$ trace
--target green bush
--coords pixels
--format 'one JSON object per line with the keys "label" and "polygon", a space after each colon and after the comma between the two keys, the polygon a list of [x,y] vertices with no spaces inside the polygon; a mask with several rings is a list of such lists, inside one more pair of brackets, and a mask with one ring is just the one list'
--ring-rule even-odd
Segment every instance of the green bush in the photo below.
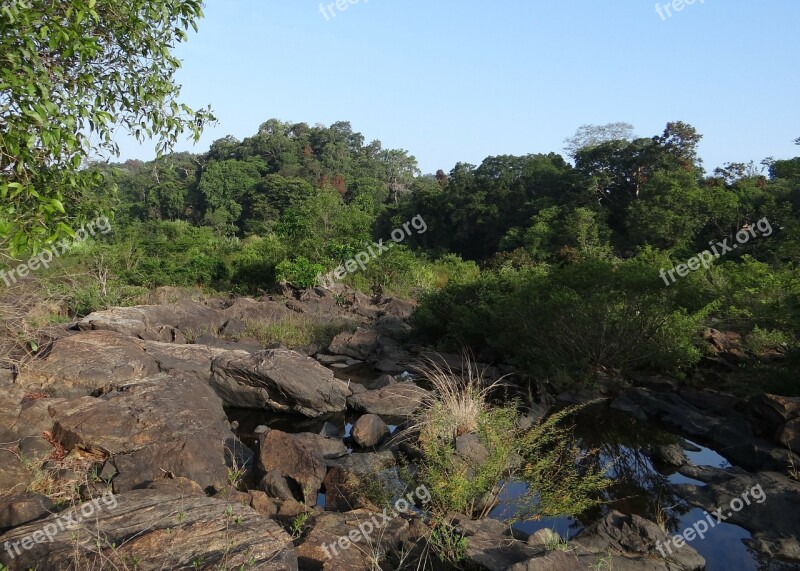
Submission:
{"label": "green bush", "polygon": [[275,271],[276,279],[281,282],[287,282],[297,287],[306,289],[318,285],[318,277],[325,271],[325,267],[320,264],[316,264],[303,257],[298,257],[293,261],[285,260],[276,266]]}

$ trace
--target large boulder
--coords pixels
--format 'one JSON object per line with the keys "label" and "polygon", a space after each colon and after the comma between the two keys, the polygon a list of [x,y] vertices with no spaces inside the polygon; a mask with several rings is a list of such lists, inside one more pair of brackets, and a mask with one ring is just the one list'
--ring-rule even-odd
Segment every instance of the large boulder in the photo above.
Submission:
{"label": "large boulder", "polygon": [[248,408],[261,408],[283,413],[295,413],[310,417],[315,417],[328,413],[345,411],[347,398],[352,393],[344,382],[334,378],[333,372],[321,365],[315,360],[288,349],[272,349],[246,355],[229,353],[214,360],[212,367],[212,384],[228,404]]}
{"label": "large boulder", "polygon": [[379,334],[375,330],[358,327],[354,333],[345,332],[338,335],[333,339],[328,348],[329,352],[340,355],[346,355],[361,360],[368,360],[378,348]]}
{"label": "large boulder", "polygon": [[122,308],[119,307],[93,313],[78,322],[77,326],[81,331],[98,330],[115,331],[144,340],[179,343],[183,343],[205,333],[216,334],[228,318],[223,312],[196,301],[182,301],[175,304],[142,306]]}
{"label": "large boulder", "polygon": [[0,544],[9,545],[14,553],[14,559],[6,549],[0,550],[0,561],[11,569],[46,569],[56,571],[79,569],[128,569],[133,561],[137,570],[150,571],[165,569],[257,569],[267,571],[298,571],[297,559],[290,537],[277,523],[261,516],[250,507],[206,497],[154,490],[135,490],[116,496],[105,496],[40,521],[16,528],[0,537]]}
{"label": "large boulder", "polygon": [[315,451],[293,435],[276,430],[272,430],[261,440],[260,451],[260,460],[264,470],[271,478],[269,482],[276,490],[284,489],[281,485],[279,478],[285,478],[288,491],[295,487],[302,497],[296,499],[303,501],[308,506],[314,507],[317,502],[317,495],[320,490],[327,471],[324,460]]}
{"label": "large boulder", "polygon": [[57,340],[42,357],[31,362],[17,378],[17,385],[29,391],[42,391],[52,396],[72,397],[89,395],[106,388],[139,381],[161,372],[179,371],[188,374],[206,384],[211,376],[211,365],[214,358],[225,354],[232,358],[248,355],[242,351],[228,351],[200,345],[183,345],[150,341],[146,341],[117,332],[100,330],[84,332]]}
{"label": "large boulder", "polygon": [[112,457],[117,474],[113,481],[116,492],[128,490],[168,475],[189,478],[205,488],[220,488],[226,484],[229,465],[236,454],[253,455],[236,438],[229,428],[221,400],[207,384],[198,383],[182,375],[161,374],[134,384],[121,386],[98,397],[84,397],[51,405],[50,412],[53,423],[53,436],[68,452],[77,449],[89,451],[102,457]]}

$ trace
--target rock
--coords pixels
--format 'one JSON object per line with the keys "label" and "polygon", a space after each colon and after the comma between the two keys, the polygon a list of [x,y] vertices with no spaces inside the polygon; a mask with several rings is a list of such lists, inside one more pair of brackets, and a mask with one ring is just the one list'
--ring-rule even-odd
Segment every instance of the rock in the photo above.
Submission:
{"label": "rock", "polygon": [[[33,543],[29,550],[21,550],[13,561],[14,569],[34,568],[61,571],[73,569],[127,568],[133,560],[140,571],[153,571],[164,569],[190,569],[199,562],[204,562],[204,568],[212,562],[224,562],[228,568],[249,568],[272,571],[298,571],[297,558],[290,537],[278,524],[257,514],[252,508],[205,497],[189,497],[157,490],[135,490],[98,501],[90,517],[82,518],[80,506],[40,521],[16,528],[0,537],[0,543],[18,543],[44,529],[55,529],[52,542]],[[61,532],[56,522],[63,521],[65,514],[73,514],[81,521],[77,524],[69,522]],[[10,566],[12,562],[7,551],[1,550],[0,561]]]}
{"label": "rock", "polygon": [[[386,522],[382,515],[365,510],[356,510],[345,513],[325,513],[315,518],[313,526],[303,544],[297,548],[298,556],[308,569],[323,569],[327,571],[357,571],[374,569],[372,554],[384,554],[396,548],[400,548],[408,533],[410,523],[401,517],[395,517]],[[384,558],[379,556],[375,564]]]}
{"label": "rock", "polygon": [[711,443],[715,449],[732,463],[751,470],[773,470],[784,471],[790,468],[792,464],[800,465],[800,457],[781,446],[754,436],[751,425],[745,416],[733,410],[727,410],[716,413],[700,410],[674,393],[652,393],[644,389],[631,389],[625,395],[640,409],[647,419],[658,421],[672,429],[691,436],[699,437]]}
{"label": "rock", "polygon": [[640,372],[633,372],[631,375],[634,386],[645,388],[657,392],[677,392],[680,386],[680,382],[675,378],[667,376]]}
{"label": "rock", "polygon": [[378,348],[378,339],[379,335],[376,331],[359,327],[352,333],[345,332],[340,334],[335,337],[328,348],[329,352],[339,355],[346,355],[357,359],[364,360],[368,360]]}
{"label": "rock", "polygon": [[477,467],[489,458],[490,454],[489,450],[481,441],[477,434],[464,434],[456,438],[455,445],[456,454],[463,458],[469,466]]}
{"label": "rock", "polygon": [[420,406],[429,393],[425,390],[411,383],[399,383],[376,390],[371,390],[360,394],[354,395],[347,399],[347,403],[350,408],[356,411],[386,416],[411,416]]}
{"label": "rock", "polygon": [[221,355],[244,356],[248,353],[236,351],[231,352],[199,345],[179,345],[142,340],[112,331],[89,331],[56,340],[45,355],[32,361],[17,380],[17,385],[31,392],[45,392],[51,396],[66,397],[86,396],[129,383],[137,382],[161,372],[178,371],[192,376],[205,384],[211,376],[211,360]]}
{"label": "rock", "polygon": [[734,408],[738,404],[739,400],[736,396],[711,390],[702,390],[682,389],[679,394],[682,398],[699,409],[714,412],[719,412]]}
{"label": "rock", "polygon": [[390,385],[396,384],[397,382],[393,376],[388,374],[384,374],[379,377],[372,385],[372,389],[380,389]]}
{"label": "rock", "polygon": [[41,519],[47,516],[55,511],[55,504],[46,496],[33,493],[25,493],[0,500],[0,533],[27,523]]}
{"label": "rock", "polygon": [[292,480],[293,487],[290,483],[290,479],[282,475],[281,470],[271,470],[265,474],[260,483],[259,487],[271,498],[281,501],[295,499],[295,496],[302,498],[302,491],[298,485]]}
{"label": "rock", "polygon": [[276,515],[277,518],[285,521],[293,519],[302,514],[307,513],[311,513],[312,511],[309,507],[292,498],[290,498],[282,502]]}
{"label": "rock", "polygon": [[301,499],[308,506],[316,506],[317,496],[326,474],[326,467],[323,460],[298,439],[292,435],[276,430],[271,430],[261,441],[260,460],[266,474],[275,471],[275,474],[291,480],[297,484],[302,495]]}
{"label": "rock", "polygon": [[[704,466],[686,466],[679,471],[682,475],[707,483],[703,486],[684,484],[672,486],[676,493],[687,501],[712,513],[719,508],[723,508],[723,514],[727,517],[726,522],[741,526],[752,533],[751,547],[774,558],[800,561],[800,538],[797,533],[800,528],[800,482],[791,479],[782,473],[770,472],[749,473],[736,467],[725,470]],[[742,505],[738,512],[731,509],[731,501],[738,498]],[[742,498],[747,492],[747,500]]]}
{"label": "rock", "polygon": [[748,410],[758,433],[776,441],[796,452],[800,450],[800,440],[798,436],[797,428],[800,417],[800,398],[796,397],[792,398],[769,394],[762,394],[751,399],[748,404]]}
{"label": "rock", "polygon": [[528,545],[543,552],[550,548],[553,545],[561,541],[560,535],[550,528],[544,528],[535,532],[528,537],[527,542]]}
{"label": "rock", "polygon": [[472,520],[467,516],[456,514],[447,514],[451,525],[466,538],[466,555],[471,562],[481,568],[491,571],[506,571],[514,565],[528,560],[538,553],[536,549],[524,542],[516,540],[508,535],[508,527],[499,521],[490,519]]}
{"label": "rock", "polygon": [[664,466],[676,467],[680,467],[689,463],[688,459],[685,454],[681,446],[677,444],[668,444],[664,445],[652,445],[647,447],[646,452],[649,457],[657,464]]}
{"label": "rock", "polygon": [[360,417],[353,426],[352,433],[352,437],[358,446],[365,448],[378,445],[390,432],[389,428],[381,418],[373,414],[367,414]]}
{"label": "rock", "polygon": [[741,337],[738,333],[732,332],[721,332],[712,328],[704,330],[704,339],[710,343],[713,352],[728,352],[741,349]]}
{"label": "rock", "polygon": [[222,401],[209,386],[178,375],[162,374],[132,385],[125,386],[96,398],[86,397],[49,406],[54,424],[53,436],[68,452],[78,447],[103,456],[112,455],[118,474],[113,481],[115,491],[119,492],[132,489],[153,480],[162,479],[165,473],[194,480],[204,488],[221,488],[227,481],[228,466],[225,459],[231,460],[231,450],[246,451],[251,458],[252,453],[238,441],[228,427]]}
{"label": "rock", "polygon": [[361,454],[351,454],[342,458],[327,461],[330,468],[325,476],[324,484],[325,488],[325,509],[332,511],[348,511],[365,506],[363,499],[363,490],[360,486],[361,481],[368,478],[391,479],[395,477],[395,473],[387,474],[396,464],[395,458],[390,451]]}
{"label": "rock", "polygon": [[187,478],[179,477],[174,478],[163,478],[149,482],[144,488],[147,489],[157,490],[165,493],[172,494],[176,493],[186,497],[191,496],[202,497],[206,496],[205,492],[201,486],[196,482]]}
{"label": "rock", "polygon": [[305,432],[293,434],[295,439],[299,441],[317,456],[322,459],[340,457],[347,454],[347,448],[341,438],[329,438],[316,434]]}
{"label": "rock", "polygon": [[219,393],[227,396],[226,403],[247,408],[261,408],[283,413],[295,413],[310,417],[316,417],[326,413],[345,411],[347,397],[351,394],[345,383],[334,378],[332,371],[322,366],[313,359],[287,349],[272,349],[249,355],[228,354],[215,359],[212,366],[212,384]]}
{"label": "rock", "polygon": [[[581,562],[574,554],[556,550],[514,565],[507,570],[510,571],[585,571],[588,569],[603,569],[604,567],[597,566],[593,567]],[[608,567],[616,571],[620,571],[619,567]],[[642,568],[642,571],[646,571],[647,568]]]}
{"label": "rock", "polygon": [[795,451],[800,451],[800,418],[796,418],[789,421],[777,432],[776,439],[790,450]]}
{"label": "rock", "polygon": [[119,307],[93,313],[78,322],[77,326],[80,331],[98,330],[113,331],[144,340],[172,343],[184,343],[206,333],[217,334],[227,320],[227,316],[223,312],[213,309],[202,303],[191,301],[182,301],[176,304],[127,307]]}
{"label": "rock", "polygon": [[330,439],[341,439],[341,432],[338,426],[335,425],[328,421],[325,421],[322,428],[319,433],[320,435]]}
{"label": "rock", "polygon": [[280,506],[280,502],[270,497],[264,492],[256,490],[250,490],[251,502],[251,506],[256,512],[265,517],[272,518],[277,514]]}
{"label": "rock", "polygon": [[[686,545],[662,557],[656,546],[664,543],[670,538],[658,525],[637,515],[625,515],[612,509],[603,519],[585,530],[576,537],[571,544],[576,544],[593,554],[602,555],[610,552],[616,556],[623,555],[620,559],[614,557],[612,569],[620,569],[677,569],[691,571],[701,571],[705,569],[705,560],[691,546]],[[652,559],[665,559],[666,566],[656,566]],[[649,562],[653,567],[646,567]],[[620,564],[627,563],[625,567]]]}

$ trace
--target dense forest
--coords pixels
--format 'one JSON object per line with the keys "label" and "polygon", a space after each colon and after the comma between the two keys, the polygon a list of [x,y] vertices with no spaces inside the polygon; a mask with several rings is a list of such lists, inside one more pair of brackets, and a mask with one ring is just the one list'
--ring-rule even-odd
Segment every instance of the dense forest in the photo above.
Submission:
{"label": "dense forest", "polygon": [[695,366],[705,359],[701,333],[708,327],[739,332],[751,357],[768,355],[772,359],[744,358],[726,382],[796,393],[796,383],[789,381],[800,321],[800,281],[796,269],[800,252],[800,157],[784,160],[766,159],[760,164],[729,163],[707,175],[696,151],[701,135],[690,125],[676,121],[651,138],[634,138],[630,125],[583,126],[567,143],[567,157],[557,153],[488,157],[478,166],[459,162],[449,172],[421,175],[415,157],[403,150],[384,149],[379,141],[368,142],[346,122],[313,126],[271,119],[245,140],[218,139],[205,154],[176,153],[152,163],[95,164],[104,181],[103,189],[79,206],[84,213],[114,212],[113,232],[81,247],[70,259],[96,277],[68,287],[71,306],[77,315],[128,301],[147,288],[164,285],[199,286],[236,294],[268,293],[284,282],[301,289],[321,285],[319,279],[413,219],[424,220],[425,232],[413,230],[400,242],[342,278],[345,283],[368,294],[381,291],[421,300],[415,319],[417,338],[446,350],[468,347],[485,360],[509,362],[528,372],[551,379],[581,379],[602,368],[627,371],[644,368],[691,377]]}

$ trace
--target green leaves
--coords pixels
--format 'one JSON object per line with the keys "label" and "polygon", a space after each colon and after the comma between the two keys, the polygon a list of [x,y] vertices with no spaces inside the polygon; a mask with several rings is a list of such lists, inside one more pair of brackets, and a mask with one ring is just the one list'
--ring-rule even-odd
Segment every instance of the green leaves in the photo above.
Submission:
{"label": "green leaves", "polygon": [[79,222],[81,205],[90,201],[98,180],[84,172],[92,157],[119,154],[111,134],[118,125],[139,136],[156,138],[159,153],[168,153],[185,130],[196,139],[213,116],[208,108],[197,112],[175,101],[180,91],[173,77],[180,64],[169,50],[187,37],[183,29],[196,28],[196,20],[202,16],[201,4],[193,0],[166,0],[156,3],[145,0],[131,0],[122,4],[112,0],[77,0],[67,3],[15,2],[0,8],[0,158],[0,197],[9,202],[0,211],[0,247],[10,248],[15,253],[41,246],[43,240],[56,239]]}

